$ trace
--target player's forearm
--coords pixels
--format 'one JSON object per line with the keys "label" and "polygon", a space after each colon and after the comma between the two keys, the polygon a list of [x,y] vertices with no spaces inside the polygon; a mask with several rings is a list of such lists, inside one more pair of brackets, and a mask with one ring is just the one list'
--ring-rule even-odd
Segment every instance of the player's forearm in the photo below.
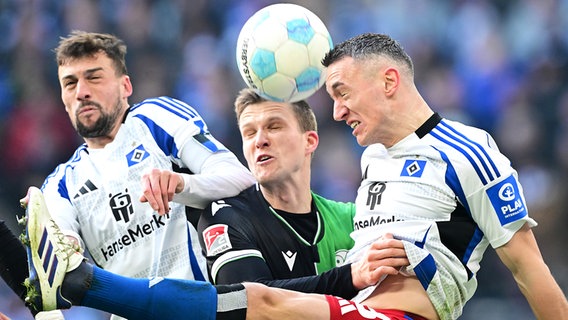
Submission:
{"label": "player's forearm", "polygon": [[540,271],[536,272],[532,271],[530,275],[519,278],[515,277],[523,294],[526,298],[537,319],[568,319],[568,303],[565,295],[554,279],[545,265]]}
{"label": "player's forearm", "polygon": [[341,267],[337,267],[315,276],[308,276],[299,278],[267,281],[262,281],[260,282],[271,287],[276,287],[296,291],[310,293],[327,294],[341,297],[347,299],[353,298],[358,292],[354,287],[352,283],[351,272],[351,265],[346,265]]}
{"label": "player's forearm", "polygon": [[252,175],[244,166],[230,162],[219,162],[215,167],[214,171],[208,170],[198,174],[182,174],[184,181],[184,187],[182,192],[174,195],[173,201],[182,204],[200,209],[204,208],[211,202],[223,198],[234,196],[253,184],[255,181]]}
{"label": "player's forearm", "polygon": [[216,274],[215,280],[215,284],[226,284],[244,282],[258,282],[271,287],[279,288],[301,292],[310,293],[329,294],[349,299],[355,296],[357,292],[352,283],[351,270],[351,264],[335,268],[318,275],[287,279],[274,279],[269,269],[264,260],[256,258],[246,258],[244,259],[239,259],[223,265]]}
{"label": "player's forearm", "polygon": [[556,282],[549,269],[543,259],[533,234],[529,227],[525,224],[505,245],[496,249],[496,253],[511,272],[521,291],[526,298],[534,313],[538,319],[568,319],[568,303],[564,294]]}

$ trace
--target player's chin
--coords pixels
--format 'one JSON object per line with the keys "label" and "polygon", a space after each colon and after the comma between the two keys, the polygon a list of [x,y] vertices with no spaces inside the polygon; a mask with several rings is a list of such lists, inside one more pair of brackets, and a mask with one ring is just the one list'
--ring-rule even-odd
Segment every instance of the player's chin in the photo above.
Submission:
{"label": "player's chin", "polygon": [[255,177],[258,183],[263,184],[271,181],[270,176],[266,174],[267,173],[260,171],[262,172],[257,171],[256,173],[255,171]]}
{"label": "player's chin", "polygon": [[277,180],[274,173],[270,171],[265,170],[261,170],[261,172],[257,172],[257,174],[255,174],[255,177],[258,183],[262,185],[269,185]]}
{"label": "player's chin", "polygon": [[373,143],[369,142],[368,142],[364,135],[358,134],[356,135],[354,134],[355,137],[357,142],[360,146],[365,147],[369,146],[369,145]]}
{"label": "player's chin", "polygon": [[81,127],[85,130],[90,131],[95,129],[97,125],[98,116],[93,115],[95,114],[89,113],[83,113],[78,115],[76,121],[77,125]]}

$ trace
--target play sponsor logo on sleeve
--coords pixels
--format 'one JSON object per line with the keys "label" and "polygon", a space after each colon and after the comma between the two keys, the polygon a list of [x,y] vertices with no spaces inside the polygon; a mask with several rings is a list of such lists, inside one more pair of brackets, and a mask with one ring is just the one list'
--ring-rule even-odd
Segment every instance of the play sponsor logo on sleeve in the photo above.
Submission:
{"label": "play sponsor logo on sleeve", "polygon": [[517,180],[511,175],[506,179],[488,189],[487,193],[500,221],[501,225],[505,225],[527,216],[527,211],[526,206],[521,196]]}

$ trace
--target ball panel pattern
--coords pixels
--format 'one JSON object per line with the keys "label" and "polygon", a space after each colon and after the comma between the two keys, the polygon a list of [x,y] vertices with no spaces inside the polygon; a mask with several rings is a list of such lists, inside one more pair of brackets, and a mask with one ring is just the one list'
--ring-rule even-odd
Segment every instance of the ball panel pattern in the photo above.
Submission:
{"label": "ball panel pattern", "polygon": [[325,24],[312,12],[301,6],[293,4],[274,4],[266,7],[256,12],[245,24],[242,28],[237,41],[236,59],[240,74],[247,85],[255,90],[265,98],[276,101],[287,101],[292,102],[308,98],[320,88],[325,81],[325,69],[321,62],[326,53],[333,47],[333,43]]}

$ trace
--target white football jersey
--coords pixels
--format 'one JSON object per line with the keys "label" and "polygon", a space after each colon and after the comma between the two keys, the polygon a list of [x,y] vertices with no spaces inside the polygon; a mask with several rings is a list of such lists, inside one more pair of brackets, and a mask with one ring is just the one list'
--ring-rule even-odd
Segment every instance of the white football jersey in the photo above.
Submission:
{"label": "white football jersey", "polygon": [[118,274],[133,277],[151,277],[156,276],[202,280],[206,279],[206,267],[195,229],[187,220],[184,204],[170,202],[170,213],[163,216],[158,215],[147,203],[142,203],[139,199],[142,194],[141,178],[143,173],[153,168],[172,170],[174,163],[180,167],[189,169],[194,174],[188,176],[193,180],[186,180],[185,204],[199,207],[217,198],[235,195],[254,182],[250,173],[231,152],[211,136],[204,121],[195,110],[183,102],[167,97],[160,97],[146,100],[130,108],[114,140],[102,149],[91,149],[84,145],[78,148],[70,160],[58,166],[51,175],[47,177],[42,188],[50,212],[63,231],[67,234],[78,236],[98,266]]}
{"label": "white football jersey", "polygon": [[[362,256],[370,243],[385,233],[392,233],[394,237],[403,241],[411,265],[404,271],[416,275],[426,290],[441,319],[455,319],[461,314],[465,302],[471,298],[477,287],[476,275],[483,253],[489,244],[494,248],[500,247],[508,242],[516,231],[528,222],[531,227],[537,225],[528,215],[523,193],[515,171],[506,157],[500,153],[490,135],[482,130],[444,119],[435,114],[421,128],[392,147],[387,149],[381,145],[371,145],[364,151],[361,161],[363,180],[357,194],[353,236],[355,245],[348,257],[349,262]],[[360,292],[355,300],[361,302],[373,291],[374,287]]]}

